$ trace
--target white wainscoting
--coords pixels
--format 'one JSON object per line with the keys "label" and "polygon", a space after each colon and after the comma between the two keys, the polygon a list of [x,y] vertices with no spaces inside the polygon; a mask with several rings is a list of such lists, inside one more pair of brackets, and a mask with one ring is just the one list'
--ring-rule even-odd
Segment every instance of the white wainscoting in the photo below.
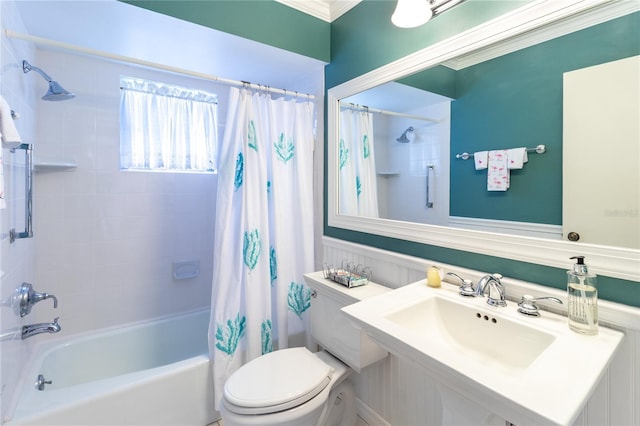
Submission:
{"label": "white wainscoting", "polygon": [[[387,359],[367,368],[360,374],[353,375],[360,416],[371,425],[391,425],[398,426],[437,425],[441,423],[441,407],[439,395],[435,384],[425,372],[406,360],[390,355]],[[640,425],[640,309],[606,301],[599,301],[599,315],[601,324],[623,331],[626,335],[624,342],[592,396],[574,424],[578,426],[625,426]],[[425,278],[425,268],[435,262],[330,238],[323,237],[323,262],[338,266],[345,259],[373,268],[373,281],[394,288],[402,286]],[[503,281],[506,285],[508,299],[519,299],[522,294],[565,296],[562,291],[505,277]],[[496,271],[475,271],[436,262],[447,272],[454,272],[475,282],[486,272],[500,272]],[[572,359],[559,359],[558,363],[570,363]],[[549,386],[553,386],[555,378],[549,376]]]}

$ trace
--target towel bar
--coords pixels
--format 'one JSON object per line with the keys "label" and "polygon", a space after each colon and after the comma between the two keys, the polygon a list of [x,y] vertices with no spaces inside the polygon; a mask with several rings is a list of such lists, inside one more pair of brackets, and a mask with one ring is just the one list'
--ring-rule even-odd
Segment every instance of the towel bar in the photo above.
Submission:
{"label": "towel bar", "polygon": [[[535,152],[539,154],[543,154],[546,150],[546,149],[545,145],[541,144],[533,148],[526,148],[527,152]],[[456,154],[455,158],[466,160],[474,156],[474,154],[470,154],[466,152],[461,153],[463,154]]]}
{"label": "towel bar", "polygon": [[10,150],[12,153],[19,149],[25,150],[25,230],[22,232],[16,232],[15,229],[11,229],[9,235],[10,239],[10,243],[12,243],[17,239],[33,237],[32,224],[32,198],[33,190],[32,186],[33,178],[33,166],[32,145],[24,143]]}

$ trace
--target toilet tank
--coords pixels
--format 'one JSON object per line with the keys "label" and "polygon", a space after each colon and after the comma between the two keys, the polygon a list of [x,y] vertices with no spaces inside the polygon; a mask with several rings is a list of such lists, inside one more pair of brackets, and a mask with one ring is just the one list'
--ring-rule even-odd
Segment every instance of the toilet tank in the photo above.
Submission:
{"label": "toilet tank", "polygon": [[349,288],[324,278],[322,271],[305,274],[305,282],[316,294],[311,300],[310,317],[311,336],[322,347],[359,373],[365,367],[385,358],[389,354],[352,324],[343,312],[341,308],[368,298],[385,293],[391,289],[371,282],[363,286]]}

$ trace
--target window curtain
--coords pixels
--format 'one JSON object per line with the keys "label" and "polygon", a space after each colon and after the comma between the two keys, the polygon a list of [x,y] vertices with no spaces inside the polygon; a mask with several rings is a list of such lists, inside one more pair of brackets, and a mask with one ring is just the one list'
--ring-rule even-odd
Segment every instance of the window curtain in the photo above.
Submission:
{"label": "window curtain", "polygon": [[375,163],[373,131],[373,115],[369,112],[348,109],[340,112],[339,170],[339,210],[341,214],[371,217],[378,217],[377,182]]}
{"label": "window curtain", "polygon": [[215,394],[215,407],[219,410],[224,384],[227,378],[244,363],[273,350],[307,344],[305,333],[311,293],[304,283],[303,274],[314,270],[313,239],[313,103],[281,99],[274,100],[262,93],[253,93],[246,89],[231,88],[224,136],[220,149],[220,167],[218,180],[212,292],[212,307],[209,331],[209,349],[212,365]]}
{"label": "window curtain", "polygon": [[148,169],[190,171],[215,171],[217,164],[217,96],[209,93],[151,81],[129,78],[121,78],[121,98],[120,111],[121,169]]}

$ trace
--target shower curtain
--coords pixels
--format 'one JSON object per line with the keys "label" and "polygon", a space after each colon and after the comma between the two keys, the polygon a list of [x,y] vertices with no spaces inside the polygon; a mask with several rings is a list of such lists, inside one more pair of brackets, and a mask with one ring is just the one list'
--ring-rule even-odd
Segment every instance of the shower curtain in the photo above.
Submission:
{"label": "shower curtain", "polygon": [[215,408],[219,409],[225,380],[244,363],[273,350],[306,345],[305,331],[312,292],[304,285],[303,274],[313,270],[313,205],[312,182],[314,136],[313,131],[313,103],[271,98],[263,93],[253,93],[246,89],[231,88],[224,136],[219,153],[219,169],[215,231],[212,309],[209,330],[209,351],[212,364],[215,394]]}
{"label": "shower curtain", "polygon": [[348,109],[340,112],[339,170],[339,210],[341,214],[371,217],[378,217],[378,208],[376,175],[373,134],[373,118],[371,112]]}

